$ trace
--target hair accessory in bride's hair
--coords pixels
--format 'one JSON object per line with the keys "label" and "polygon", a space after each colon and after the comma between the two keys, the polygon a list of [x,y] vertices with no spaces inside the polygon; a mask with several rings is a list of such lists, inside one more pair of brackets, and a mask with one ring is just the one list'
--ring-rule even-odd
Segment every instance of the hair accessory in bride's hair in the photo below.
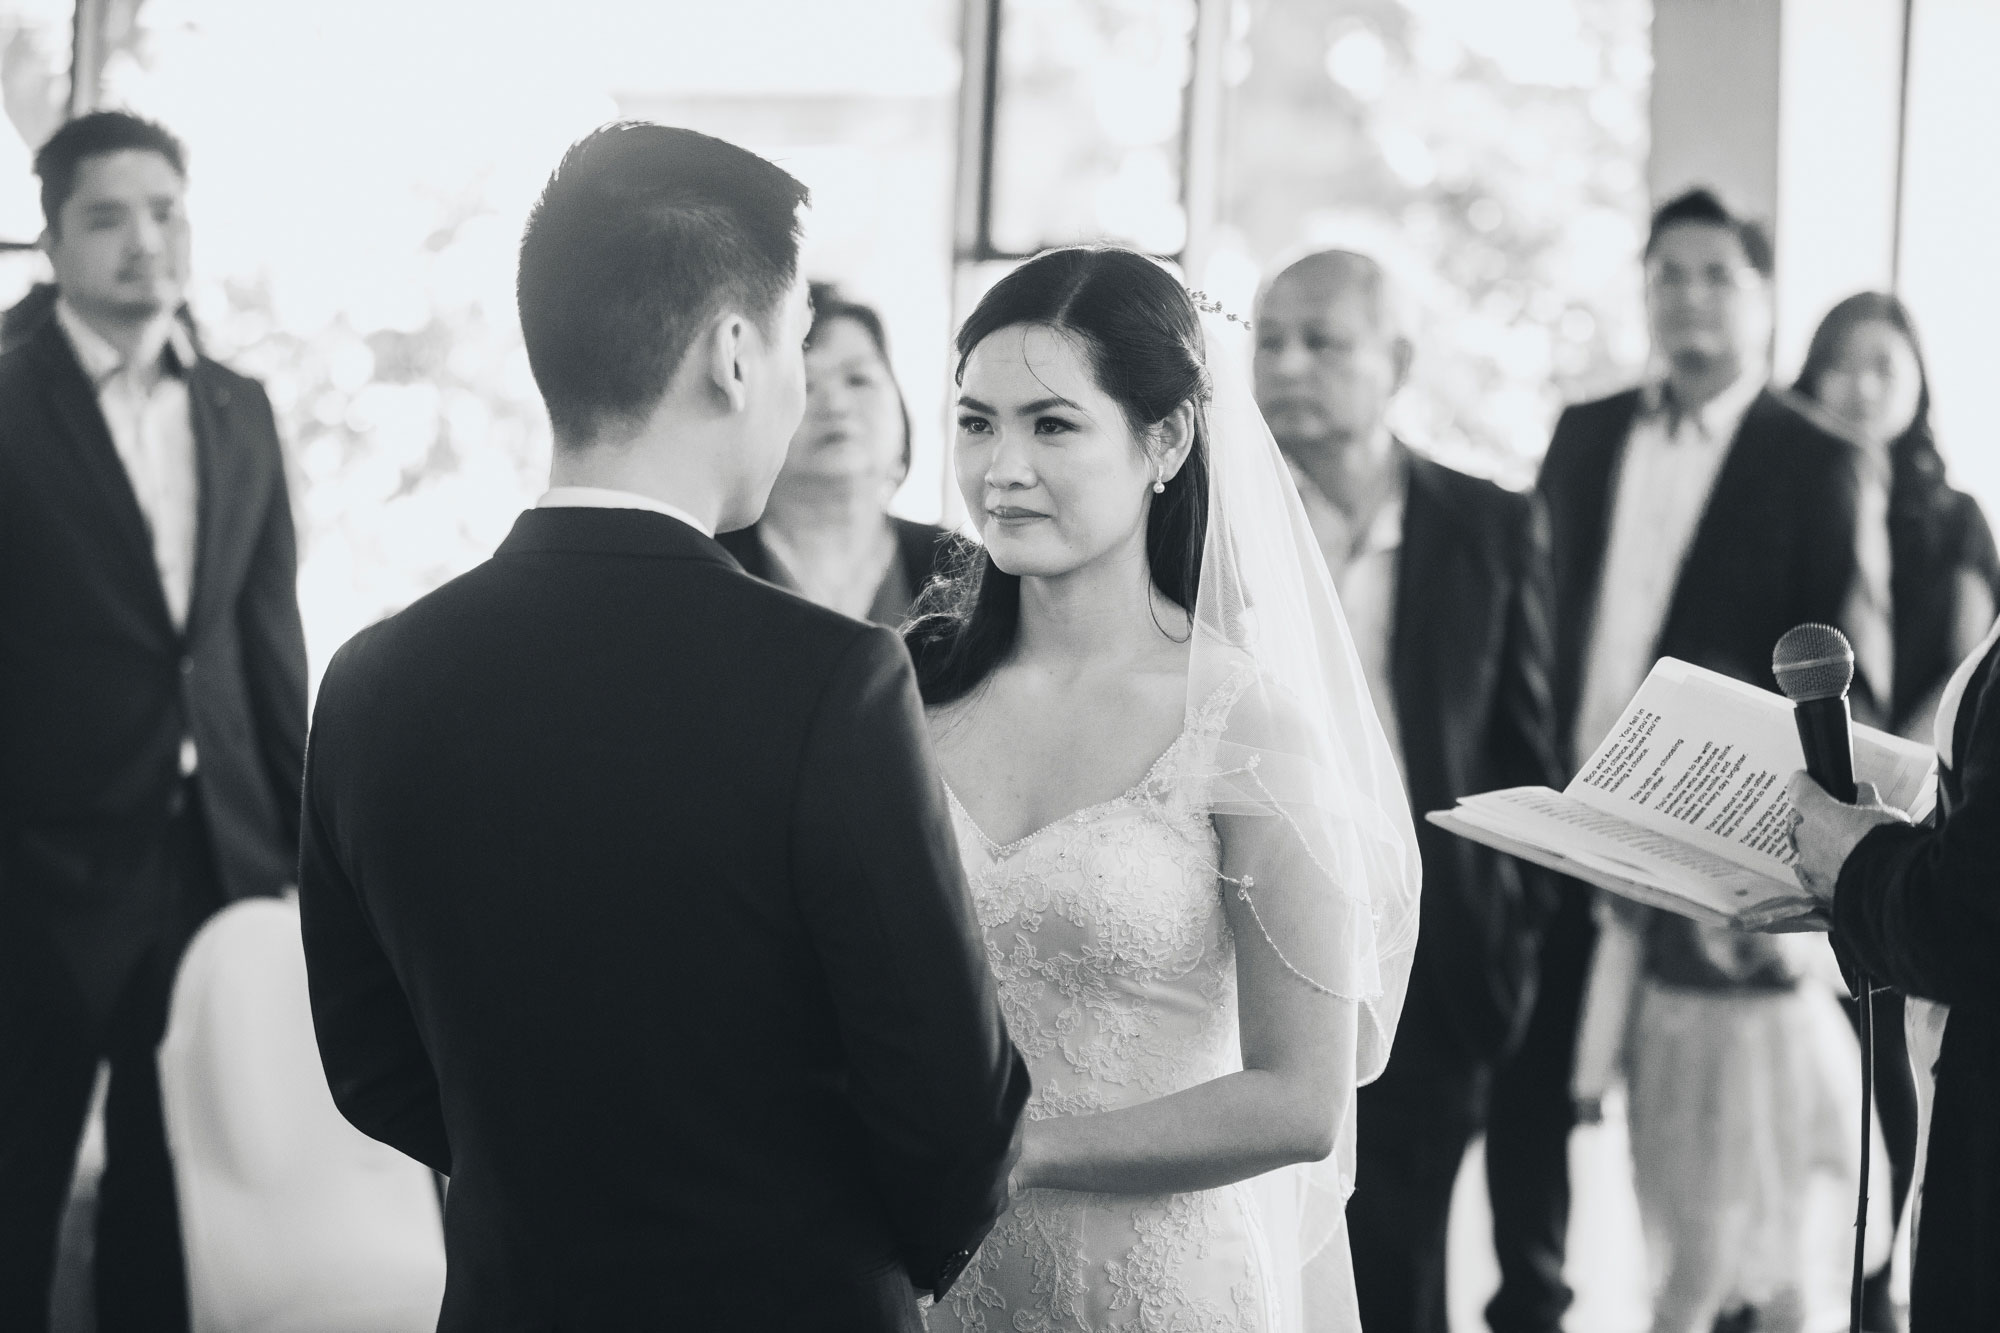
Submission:
{"label": "hair accessory in bride's hair", "polygon": [[1229,322],[1239,324],[1247,331],[1251,328],[1251,323],[1232,312],[1226,311],[1219,301],[1211,297],[1204,291],[1188,288],[1188,294],[1195,308],[1200,312],[1220,316]]}

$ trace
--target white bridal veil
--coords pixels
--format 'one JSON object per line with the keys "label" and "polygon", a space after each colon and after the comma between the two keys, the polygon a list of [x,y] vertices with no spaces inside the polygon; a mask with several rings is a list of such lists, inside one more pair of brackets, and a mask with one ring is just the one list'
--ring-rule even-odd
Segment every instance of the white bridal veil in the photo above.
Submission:
{"label": "white bridal veil", "polygon": [[1292,1328],[1358,1329],[1343,1219],[1355,1165],[1353,1088],[1378,1077],[1386,1064],[1408,982],[1418,928],[1421,868],[1402,778],[1367,687],[1332,581],[1286,464],[1249,390],[1249,326],[1209,313],[1202,319],[1212,391],[1209,407],[1209,516],[1194,622],[1187,704],[1190,720],[1239,676],[1247,679],[1203,776],[1224,838],[1224,890],[1247,902],[1261,931],[1302,983],[1356,1004],[1359,1031],[1349,1097],[1332,1155],[1323,1162],[1273,1173],[1255,1182],[1277,1272],[1303,1273],[1304,1308],[1287,1321]]}

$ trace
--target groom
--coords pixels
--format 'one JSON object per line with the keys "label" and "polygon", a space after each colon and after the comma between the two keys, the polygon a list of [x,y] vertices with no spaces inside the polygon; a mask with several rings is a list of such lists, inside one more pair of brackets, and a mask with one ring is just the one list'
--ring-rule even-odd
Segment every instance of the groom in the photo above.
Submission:
{"label": "groom", "polygon": [[797,273],[799,182],[751,153],[687,130],[627,122],[598,130],[568,151],[530,218],[520,251],[518,298],[529,358],[556,432],[552,486],[488,562],[354,639],[332,661],[319,696],[307,765],[300,895],[320,1050],[337,1105],[358,1128],[450,1176],[443,1330],[920,1329],[913,1289],[946,1289],[1001,1208],[1029,1079],[1005,1033],[930,758],[911,669],[898,639],[749,578],[712,538],[757,518],[802,411],[806,290]]}

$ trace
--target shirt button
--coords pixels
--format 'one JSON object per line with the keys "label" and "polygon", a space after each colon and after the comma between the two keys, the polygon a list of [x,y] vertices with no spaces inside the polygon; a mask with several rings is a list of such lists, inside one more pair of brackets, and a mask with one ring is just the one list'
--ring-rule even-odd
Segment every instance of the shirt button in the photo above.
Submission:
{"label": "shirt button", "polygon": [[183,677],[190,677],[194,672],[194,663],[191,656],[183,656],[179,664],[180,672]]}

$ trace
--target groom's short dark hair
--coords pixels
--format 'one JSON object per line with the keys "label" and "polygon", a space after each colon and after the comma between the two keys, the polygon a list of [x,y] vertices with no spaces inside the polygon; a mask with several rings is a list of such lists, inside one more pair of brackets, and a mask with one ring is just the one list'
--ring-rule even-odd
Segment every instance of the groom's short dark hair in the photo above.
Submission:
{"label": "groom's short dark hair", "polygon": [[781,168],[735,145],[694,131],[642,122],[618,122],[593,132],[568,149],[529,216],[520,249],[516,296],[530,365],[551,417],[558,447],[582,447],[619,425],[634,425],[654,410],[697,335],[724,306],[739,308],[768,333],[797,274],[800,206],[809,200],[808,189]]}

